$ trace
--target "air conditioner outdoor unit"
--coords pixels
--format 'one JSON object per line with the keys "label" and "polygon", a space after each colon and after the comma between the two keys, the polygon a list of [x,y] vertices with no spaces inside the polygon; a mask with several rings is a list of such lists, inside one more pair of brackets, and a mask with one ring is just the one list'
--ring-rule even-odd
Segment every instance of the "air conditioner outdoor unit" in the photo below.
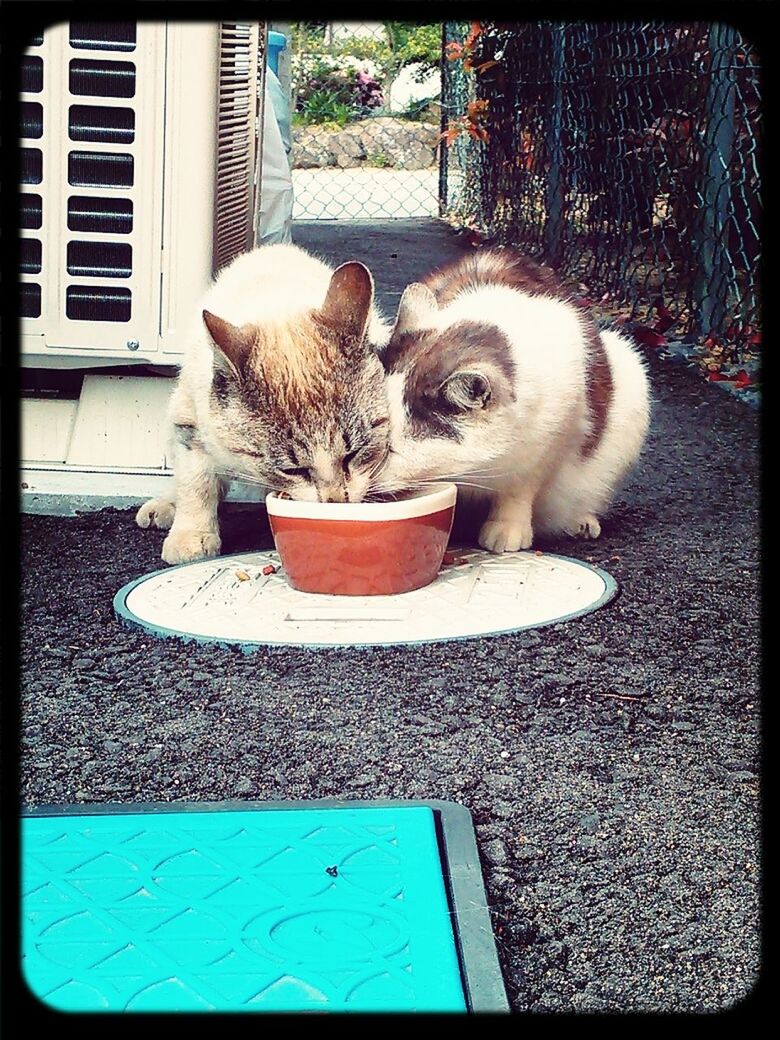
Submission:
{"label": "air conditioner outdoor unit", "polygon": [[265,33],[262,23],[171,23],[70,21],[49,27],[29,46],[23,61],[21,150],[22,158],[21,241],[21,364],[27,368],[81,367],[137,363],[177,364],[182,352],[181,331],[214,271],[253,244],[260,107],[258,66]]}

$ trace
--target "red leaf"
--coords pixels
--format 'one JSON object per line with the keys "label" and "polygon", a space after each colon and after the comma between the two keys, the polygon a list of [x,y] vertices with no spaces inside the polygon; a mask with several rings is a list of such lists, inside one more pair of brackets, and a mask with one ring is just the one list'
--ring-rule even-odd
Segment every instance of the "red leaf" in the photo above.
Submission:
{"label": "red leaf", "polygon": [[452,128],[439,134],[439,139],[444,140],[446,146],[449,147],[459,136],[461,132],[460,128]]}
{"label": "red leaf", "polygon": [[666,345],[667,341],[665,336],[658,331],[645,325],[634,325],[631,331],[633,336],[636,341],[644,345],[657,348]]}
{"label": "red leaf", "polygon": [[716,382],[719,381],[728,381],[728,377],[723,374],[719,371],[710,371],[708,374],[708,380]]}
{"label": "red leaf", "polygon": [[472,48],[477,39],[481,34],[482,29],[480,22],[472,22],[470,31],[464,42],[466,48]]}
{"label": "red leaf", "polygon": [[653,327],[654,331],[661,333],[665,333],[675,324],[677,320],[664,304],[661,297],[656,300],[654,305],[658,314],[658,318]]}
{"label": "red leaf", "polygon": [[740,389],[744,388],[749,385],[750,385],[751,381],[750,377],[745,370],[739,370],[734,381],[735,381],[735,386]]}

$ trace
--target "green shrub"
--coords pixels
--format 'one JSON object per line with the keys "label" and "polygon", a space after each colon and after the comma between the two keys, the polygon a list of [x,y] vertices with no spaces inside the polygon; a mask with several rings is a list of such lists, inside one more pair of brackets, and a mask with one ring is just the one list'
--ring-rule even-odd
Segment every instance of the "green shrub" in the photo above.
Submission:
{"label": "green shrub", "polygon": [[[321,122],[325,119],[332,119],[338,122],[361,118],[382,99],[377,90],[385,91],[388,81],[394,79],[406,64],[420,63],[417,79],[421,79],[432,69],[439,66],[441,58],[441,23],[384,22],[385,32],[382,38],[355,36],[342,37],[330,46],[325,43],[322,23],[297,22],[292,25],[290,35],[291,66],[297,122]],[[367,100],[358,87],[358,71],[362,68],[376,80],[373,97]],[[343,107],[332,106],[345,106],[351,110],[346,116]]]}
{"label": "green shrub", "polygon": [[342,128],[353,117],[353,110],[351,106],[339,100],[338,92],[323,90],[316,90],[304,102],[302,107],[298,114],[302,122],[309,124],[317,124],[332,123]]}

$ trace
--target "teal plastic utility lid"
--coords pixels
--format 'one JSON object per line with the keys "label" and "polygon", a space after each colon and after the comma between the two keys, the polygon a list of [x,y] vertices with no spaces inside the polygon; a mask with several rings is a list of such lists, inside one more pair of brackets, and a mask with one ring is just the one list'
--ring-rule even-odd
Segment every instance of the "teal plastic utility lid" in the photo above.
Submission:
{"label": "teal plastic utility lid", "polygon": [[460,920],[453,898],[453,868],[447,859],[444,817],[449,817],[449,848],[465,849],[462,808],[451,803],[337,803],[325,807],[311,803],[256,803],[251,807],[195,806],[95,807],[67,814],[48,810],[22,819],[22,969],[29,989],[45,1004],[61,1011],[458,1011],[506,1008],[492,940],[487,948],[482,934],[464,958],[463,920],[484,931],[485,921],[474,919],[473,907],[486,907],[479,872],[455,868],[455,887],[470,903],[470,915]]}

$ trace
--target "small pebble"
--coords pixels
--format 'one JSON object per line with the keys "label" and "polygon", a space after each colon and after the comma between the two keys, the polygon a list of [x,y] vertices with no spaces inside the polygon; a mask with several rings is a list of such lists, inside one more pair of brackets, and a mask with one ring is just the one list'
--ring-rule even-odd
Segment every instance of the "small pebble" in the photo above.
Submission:
{"label": "small pebble", "polygon": [[600,822],[600,818],[597,813],[593,813],[584,816],[580,818],[579,823],[580,828],[587,833],[595,833],[598,829]]}

